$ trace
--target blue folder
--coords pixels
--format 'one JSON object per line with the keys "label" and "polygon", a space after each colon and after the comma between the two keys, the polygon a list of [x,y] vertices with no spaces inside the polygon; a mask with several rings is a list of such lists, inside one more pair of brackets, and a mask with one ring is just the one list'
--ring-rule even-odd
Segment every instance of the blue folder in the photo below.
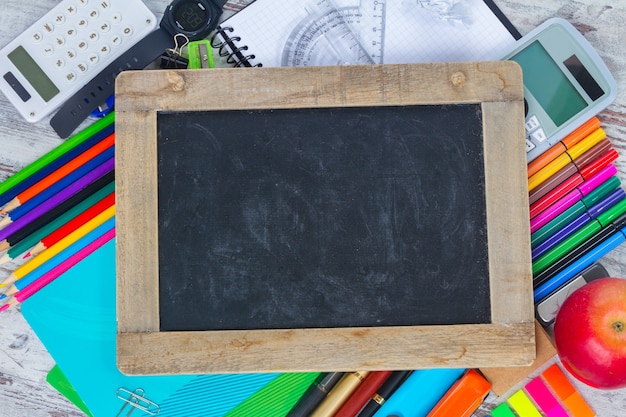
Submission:
{"label": "blue folder", "polygon": [[[186,375],[166,376],[126,376],[116,368],[115,265],[115,240],[112,240],[22,304],[22,313],[49,352],[95,417],[129,416],[134,417],[155,415],[159,417],[186,416],[218,417],[224,415],[277,377],[279,374]],[[142,302],[141,294],[137,294],[137,302]]]}

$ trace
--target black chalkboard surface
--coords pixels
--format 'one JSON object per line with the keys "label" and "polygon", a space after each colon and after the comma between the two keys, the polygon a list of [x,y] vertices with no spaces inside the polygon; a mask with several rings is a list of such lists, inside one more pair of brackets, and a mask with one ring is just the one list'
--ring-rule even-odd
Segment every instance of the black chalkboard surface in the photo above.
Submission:
{"label": "black chalkboard surface", "polygon": [[221,69],[205,71],[126,71],[116,78],[116,158],[117,364],[122,372],[135,375],[156,374],[382,370],[448,367],[518,366],[530,363],[535,353],[532,294],[522,75],[517,63],[495,62],[332,67]]}
{"label": "black chalkboard surface", "polygon": [[411,325],[490,322],[481,106],[476,105],[414,106],[368,108],[340,108],[158,113],[158,127],[160,312],[162,330],[210,330]]}

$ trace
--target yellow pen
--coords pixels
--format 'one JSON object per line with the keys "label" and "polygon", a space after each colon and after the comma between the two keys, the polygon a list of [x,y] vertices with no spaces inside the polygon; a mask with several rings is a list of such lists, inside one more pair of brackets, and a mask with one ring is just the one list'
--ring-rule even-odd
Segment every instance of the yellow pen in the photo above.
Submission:
{"label": "yellow pen", "polygon": [[602,128],[598,128],[584,139],[575,145],[570,149],[565,151],[551,162],[534,174],[528,179],[528,191],[531,191],[555,174],[569,163],[575,160],[602,140],[606,138],[606,134]]}

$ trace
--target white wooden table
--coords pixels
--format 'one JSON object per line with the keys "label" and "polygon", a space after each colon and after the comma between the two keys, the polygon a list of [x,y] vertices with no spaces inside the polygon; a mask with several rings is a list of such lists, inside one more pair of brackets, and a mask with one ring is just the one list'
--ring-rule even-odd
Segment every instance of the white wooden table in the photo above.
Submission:
{"label": "white wooden table", "polygon": [[[495,0],[496,3],[523,35],[548,18],[558,16],[566,19],[575,25],[598,51],[617,80],[619,92],[616,100],[610,107],[599,115],[604,129],[620,155],[617,165],[621,179],[626,182],[626,28],[626,0]],[[25,321],[19,308],[0,314],[0,416],[21,417],[48,417],[81,416],[84,415],[45,382],[45,376],[54,363]],[[52,149],[62,143],[49,126],[47,118],[36,124],[26,123],[4,97],[0,95],[0,180],[9,176]],[[57,4],[57,0],[3,0],[0,15],[0,48]],[[586,399],[601,417],[623,416],[626,411],[626,389],[614,391],[599,391],[577,384]],[[612,275],[626,277],[626,244],[604,257],[602,262]],[[145,0],[146,5],[160,18],[168,0]],[[226,7],[227,15],[247,4],[250,0],[230,0]],[[487,403],[475,414],[483,416],[496,399],[490,395]],[[11,269],[0,267],[0,279],[9,274]]]}

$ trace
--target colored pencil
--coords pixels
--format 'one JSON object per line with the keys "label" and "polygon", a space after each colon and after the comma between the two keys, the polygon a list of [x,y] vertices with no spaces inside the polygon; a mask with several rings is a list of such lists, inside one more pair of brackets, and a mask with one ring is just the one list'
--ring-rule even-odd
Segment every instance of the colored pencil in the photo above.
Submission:
{"label": "colored pencil", "polygon": [[341,407],[333,417],[355,417],[358,413],[391,374],[391,371],[375,371],[370,373],[367,377],[358,387]]}
{"label": "colored pencil", "polygon": [[66,236],[36,257],[18,268],[3,281],[0,286],[5,286],[11,284],[27,275],[61,252],[81,239],[111,218],[115,215],[115,204],[106,209]]}
{"label": "colored pencil", "polygon": [[[31,252],[50,235],[54,234],[60,229],[66,229],[69,227],[71,231],[85,222],[108,207],[114,204],[115,200],[114,187],[114,183],[112,182],[106,186],[73,207],[55,219],[35,231],[9,249],[0,259],[0,265],[5,263],[11,261],[31,249]],[[42,245],[46,248],[52,245],[52,240],[48,240]]]}
{"label": "colored pencil", "polygon": [[54,196],[60,193],[67,188],[77,186],[74,184],[82,184],[83,178],[106,162],[114,158],[114,148],[111,147],[88,162],[61,179],[32,198],[27,202],[20,206],[15,208],[4,217],[0,223],[0,228],[8,225],[22,217],[32,210],[41,205]]}
{"label": "colored pencil", "polygon": [[111,171],[70,198],[48,212],[47,212],[24,227],[16,231],[0,242],[0,247],[5,247],[9,248],[14,246],[29,236],[56,219],[74,207],[106,187],[114,186],[115,172]]}
{"label": "colored pencil", "polygon": [[105,222],[83,236],[56,255],[52,257],[46,262],[44,262],[36,268],[26,274],[18,280],[15,280],[11,286],[2,291],[7,295],[13,295],[20,291],[63,262],[103,234],[115,226],[115,219],[112,218],[105,221]]}
{"label": "colored pencil", "polygon": [[4,239],[27,225],[34,220],[40,217],[71,197],[97,180],[113,170],[114,166],[114,158],[110,159],[71,185],[52,197],[42,204],[27,213],[14,222],[7,225],[0,232],[0,239]]}
{"label": "colored pencil", "polygon": [[531,233],[533,233],[563,212],[610,178],[617,173],[615,166],[611,164],[600,171],[588,180],[578,186],[564,197],[560,199],[547,209],[532,219],[530,223]]}
{"label": "colored pencil", "polygon": [[607,196],[587,210],[586,210],[551,236],[532,249],[532,255],[533,261],[540,257],[566,238],[592,220],[612,207],[626,197],[626,193],[623,189],[619,188],[612,192]]}
{"label": "colored pencil", "polygon": [[531,244],[533,247],[544,241],[575,218],[599,202],[621,185],[620,179],[616,177],[612,177],[597,188],[588,195],[535,232],[531,233]]}
{"label": "colored pencil", "polygon": [[568,178],[544,196],[534,203],[530,205],[530,217],[533,218],[546,209],[555,202],[579,185],[590,178],[601,169],[607,166],[618,158],[618,154],[614,149],[610,149],[601,155],[596,157],[593,162],[587,164],[583,168],[577,169],[577,172]]}
{"label": "colored pencil", "polygon": [[114,127],[113,123],[114,119],[113,112],[70,138],[54,149],[0,183],[0,206],[3,206],[19,194],[49,174],[108,136],[114,132]]}
{"label": "colored pencil", "polygon": [[543,153],[528,164],[528,176],[529,178],[550,162],[582,140],[600,127],[600,122],[597,117],[593,117],[556,144]]}
{"label": "colored pencil", "polygon": [[607,137],[603,129],[599,128],[584,139],[569,149],[528,178],[528,190],[531,191],[556,173],[570,162],[575,160],[594,146]]}
{"label": "colored pencil", "polygon": [[45,237],[32,248],[25,257],[35,256],[49,248],[80,227],[104,211],[115,205],[115,194],[111,192],[108,196],[80,214],[64,225]]}
{"label": "colored pencil", "polygon": [[27,189],[22,192],[18,195],[0,210],[0,214],[10,211],[20,206],[29,200],[79,168],[95,158],[106,150],[114,146],[115,135],[113,133],[103,140],[79,155]]}
{"label": "colored pencil", "polygon": [[563,257],[568,253],[615,220],[626,211],[626,198],[622,200],[605,212],[601,214],[592,221],[588,223],[533,262],[532,267],[532,274],[536,275],[543,271]]}
{"label": "colored pencil", "polygon": [[6,310],[26,300],[74,266],[109,241],[115,237],[115,229],[114,227],[63,262],[13,296],[5,305],[0,308],[0,312]]}

